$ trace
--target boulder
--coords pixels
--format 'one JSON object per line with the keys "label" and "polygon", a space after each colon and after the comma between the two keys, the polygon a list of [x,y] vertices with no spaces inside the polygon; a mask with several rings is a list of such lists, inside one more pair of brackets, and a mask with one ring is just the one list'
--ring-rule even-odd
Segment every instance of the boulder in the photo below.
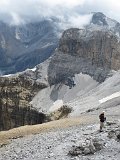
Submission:
{"label": "boulder", "polygon": [[68,154],[72,156],[76,156],[84,154],[83,155],[93,154],[98,151],[102,149],[104,144],[102,140],[101,139],[93,138],[95,139],[86,140],[82,143],[79,144],[79,146],[73,146],[71,150],[70,150]]}

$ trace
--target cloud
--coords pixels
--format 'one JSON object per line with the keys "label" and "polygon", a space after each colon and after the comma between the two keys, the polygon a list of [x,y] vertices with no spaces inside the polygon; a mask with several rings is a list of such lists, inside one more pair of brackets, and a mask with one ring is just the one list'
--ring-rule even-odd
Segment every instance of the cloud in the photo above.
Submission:
{"label": "cloud", "polygon": [[120,1],[116,0],[84,0],[84,1],[83,5],[77,7],[77,9],[78,9],[80,13],[95,12],[102,12],[109,17],[115,19],[120,22]]}
{"label": "cloud", "polygon": [[67,19],[66,21],[63,17],[61,20],[62,21],[58,23],[58,24],[61,29],[76,28],[81,28],[89,23],[92,17],[92,14],[78,15],[80,14],[75,14],[71,16],[67,18]]}
{"label": "cloud", "polygon": [[[22,23],[27,23],[33,21],[38,21],[42,18],[48,18],[54,17],[59,18],[59,25],[64,28],[69,26],[80,27],[81,27],[90,21],[91,15],[87,15],[92,12],[97,12],[99,11],[104,13],[108,16],[117,20],[120,21],[120,1],[116,0],[0,0],[0,20],[1,20],[10,24],[14,24],[18,25]],[[62,21],[63,22],[65,23],[63,25]]]}

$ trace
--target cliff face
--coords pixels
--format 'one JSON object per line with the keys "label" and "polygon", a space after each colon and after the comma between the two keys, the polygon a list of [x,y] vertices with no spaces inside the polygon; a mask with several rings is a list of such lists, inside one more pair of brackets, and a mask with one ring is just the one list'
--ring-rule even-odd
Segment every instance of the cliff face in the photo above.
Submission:
{"label": "cliff face", "polygon": [[109,31],[96,30],[94,31],[87,29],[80,29],[72,28],[74,29],[69,29],[64,32],[60,40],[58,49],[56,53],[52,58],[49,67],[48,72],[50,85],[51,84],[67,79],[65,78],[70,76],[70,77],[74,76],[75,73],[79,73],[82,72],[88,74],[94,78],[96,80],[100,82],[104,81],[111,69],[112,70],[116,70],[120,69],[120,47],[119,38],[111,32]]}
{"label": "cliff face", "polygon": [[8,129],[24,125],[31,124],[35,124],[42,123],[44,122],[46,117],[45,116],[43,113],[40,113],[32,107],[29,103],[34,95],[40,90],[46,87],[46,85],[41,83],[35,83],[37,82],[30,80],[32,79],[26,79],[25,76],[21,75],[14,77],[1,77],[0,80],[0,130],[8,130]]}
{"label": "cliff face", "polygon": [[111,33],[112,32],[98,31],[93,31],[78,29],[70,29],[64,32],[59,44],[59,51],[60,51],[65,54],[68,54],[74,56],[78,56],[83,58],[87,58],[91,60],[93,65],[96,64],[98,68],[99,67],[108,68],[112,69],[117,70],[120,68],[120,44],[116,36]]}

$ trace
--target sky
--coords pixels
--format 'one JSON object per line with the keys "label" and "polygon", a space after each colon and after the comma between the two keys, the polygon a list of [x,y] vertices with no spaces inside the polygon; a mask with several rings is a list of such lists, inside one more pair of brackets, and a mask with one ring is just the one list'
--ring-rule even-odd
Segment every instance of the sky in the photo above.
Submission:
{"label": "sky", "polygon": [[10,24],[13,24],[18,25],[22,23],[27,23],[33,21],[39,21],[39,19],[44,18],[48,18],[55,17],[60,19],[62,24],[63,21],[65,25],[75,25],[76,27],[81,26],[86,24],[90,21],[91,17],[91,12],[102,12],[108,16],[120,22],[120,1],[118,0],[0,0],[0,20],[1,20]]}

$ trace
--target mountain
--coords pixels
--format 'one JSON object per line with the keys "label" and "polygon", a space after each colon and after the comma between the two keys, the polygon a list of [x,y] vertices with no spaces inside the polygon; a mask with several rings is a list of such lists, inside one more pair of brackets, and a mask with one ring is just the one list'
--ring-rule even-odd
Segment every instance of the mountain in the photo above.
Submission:
{"label": "mountain", "polygon": [[108,18],[103,14],[98,12],[98,13],[93,14],[92,20],[91,21],[89,25],[85,26],[85,28],[84,29],[72,28],[65,31],[64,31],[62,36],[59,42],[59,45],[55,55],[51,58],[51,61],[49,65],[48,72],[49,82],[50,84],[54,84],[59,82],[64,81],[68,78],[66,77],[73,77],[75,73],[76,74],[80,73],[81,72],[85,74],[87,74],[91,76],[96,80],[100,82],[103,82],[106,78],[112,69],[113,70],[119,70],[120,68],[120,39],[118,31],[120,31],[118,27],[120,24],[117,22]]}
{"label": "mountain", "polygon": [[[50,57],[54,52],[58,45],[59,37],[59,36],[63,31],[64,30],[59,27],[59,23],[63,23],[64,26],[64,22],[59,22],[59,19],[53,18],[53,16],[50,20],[44,19],[39,20],[41,21],[24,24],[23,24],[16,26],[9,25],[2,22],[0,22],[0,73],[3,74],[8,74],[15,73],[21,71],[23,71],[28,68],[32,68],[36,65],[44,61]],[[99,30],[104,31],[108,31],[112,33],[118,37],[120,36],[120,23],[105,16],[103,13],[98,12],[93,14],[92,18],[89,24],[84,27],[85,28],[90,31],[94,31]]]}
{"label": "mountain", "polygon": [[95,12],[97,13],[93,13],[92,20],[91,18],[90,25],[89,23],[86,27],[91,30],[102,30],[111,32],[117,36],[119,37],[120,35],[120,23],[115,20],[110,18],[106,16],[102,13],[100,12]]}
{"label": "mountain", "polygon": [[57,46],[58,40],[59,30],[58,30],[53,22],[49,20],[41,20],[40,22],[36,22],[17,26],[9,26],[9,25],[2,22],[0,22],[0,70],[2,74],[16,73],[16,72],[25,70],[27,68],[32,68],[36,65],[44,61],[50,57],[54,51]]}
{"label": "mountain", "polygon": [[[0,79],[0,85],[1,93],[0,97],[1,103],[1,121],[4,122],[13,121],[15,126],[9,125],[4,128],[2,123],[1,127],[6,129],[18,126],[24,124],[29,123],[29,121],[24,121],[24,123],[19,120],[19,124],[14,117],[18,117],[18,115],[12,117],[9,107],[13,109],[12,113],[16,113],[14,111],[15,108],[21,109],[25,108],[30,111],[33,107],[36,111],[36,115],[37,114],[41,113],[49,115],[51,119],[54,119],[67,116],[78,116],[82,113],[93,110],[96,108],[107,108],[109,104],[111,107],[113,103],[112,111],[115,106],[118,110],[119,96],[119,84],[120,54],[120,38],[118,33],[115,28],[119,26],[119,23],[106,17],[104,14],[98,12],[93,14],[90,24],[86,26],[82,29],[76,28],[71,28],[64,31],[59,41],[57,49],[53,52],[51,57],[46,57],[46,60],[35,67],[13,75],[2,76]],[[31,34],[26,38],[26,34],[22,35],[17,34],[17,38],[20,37],[19,43],[29,45],[27,52],[34,46],[31,37],[33,38],[34,32],[31,36]],[[6,105],[8,109],[6,113],[10,116],[3,115],[3,111]],[[26,60],[25,55],[20,52],[20,58],[24,57],[24,60]],[[12,28],[11,34],[15,33],[15,29]],[[104,99],[104,98],[109,99],[104,102],[106,103],[101,103]],[[27,111],[23,116],[25,120],[26,114],[29,115]],[[16,91],[12,92],[12,87]],[[15,58],[17,64],[18,59]],[[31,58],[30,55],[26,57]],[[111,21],[112,25],[109,25]],[[37,39],[39,43],[40,39]],[[35,45],[36,47],[36,40]],[[54,36],[53,39],[54,42]]]}
{"label": "mountain", "polygon": [[[81,159],[85,160],[92,159],[100,160],[103,159],[110,160],[114,159],[119,160],[120,154],[120,95],[120,45],[119,24],[118,22],[107,17],[102,13],[94,13],[90,23],[82,29],[78,28],[71,28],[64,31],[59,41],[58,46],[49,58],[47,56],[45,61],[37,65],[33,68],[14,74],[0,76],[0,130],[9,130],[0,132],[0,160],[9,159],[33,159],[37,160],[42,159],[58,160],[65,159]],[[20,36],[19,44],[26,44],[33,47],[33,34],[26,38],[25,35],[17,35],[18,40]],[[105,112],[106,122],[102,132],[99,132],[99,116],[104,110]],[[1,45],[4,49],[6,43],[3,39]],[[6,61],[7,56],[4,57],[4,53],[1,55],[4,59],[3,66]],[[13,27],[10,35],[16,32]],[[19,53],[20,58],[24,57],[20,51]],[[30,125],[33,124],[37,124],[39,123],[44,123],[37,125]],[[12,52],[14,58],[15,52]]]}
{"label": "mountain", "polygon": [[[115,26],[111,29],[108,25],[108,21],[112,20],[106,17],[106,23],[100,23],[100,19],[98,24],[94,20],[94,16],[101,16],[102,22],[104,17],[106,16],[101,13],[95,13],[91,21],[90,25],[85,27],[84,29],[72,28],[64,31],[60,39],[58,47],[54,54],[49,60],[42,64],[37,66],[37,70],[35,71],[33,75],[36,75],[36,80],[37,78],[37,73],[41,73],[42,80],[47,78],[49,87],[44,89],[37,94],[33,99],[31,103],[35,107],[39,110],[42,110],[46,112],[50,111],[52,106],[59,106],[63,104],[67,104],[71,106],[75,112],[79,115],[80,113],[80,109],[87,111],[88,108],[97,107],[102,104],[98,101],[103,98],[111,95],[119,91],[119,80],[120,58],[120,46],[119,35],[115,33],[112,29],[116,26],[117,22],[113,20]],[[30,72],[27,72],[29,76],[31,76]],[[115,103],[114,101],[110,103]]]}
{"label": "mountain", "polygon": [[100,82],[103,82],[106,78],[111,69],[116,70],[120,69],[120,47],[118,38],[113,34],[111,32],[105,31],[101,31],[97,30],[93,31],[84,29],[69,29],[63,33],[62,37],[60,40],[59,46],[57,51],[55,55],[53,56],[49,65],[48,74],[49,79],[49,83],[53,84],[62,80],[64,81],[68,76],[73,77],[75,73],[77,73],[76,74],[81,72],[87,74],[91,76],[96,80]]}

